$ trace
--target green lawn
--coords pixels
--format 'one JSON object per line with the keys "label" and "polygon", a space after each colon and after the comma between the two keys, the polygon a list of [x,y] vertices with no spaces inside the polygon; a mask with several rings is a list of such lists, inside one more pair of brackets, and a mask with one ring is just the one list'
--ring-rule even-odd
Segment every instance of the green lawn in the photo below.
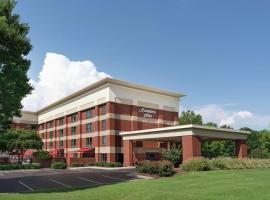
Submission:
{"label": "green lawn", "polygon": [[270,200],[270,169],[259,169],[257,170],[246,170],[224,171],[199,172],[193,173],[189,173],[185,175],[178,175],[168,178],[163,178],[152,180],[143,180],[104,186],[91,189],[79,189],[72,191],[63,191],[45,192],[30,194],[0,194],[0,200],[22,200],[26,199],[41,200],[51,200],[55,199],[60,200],[90,200],[94,199],[117,200],[149,199],[162,200],[166,199],[189,200],[260,200]]}

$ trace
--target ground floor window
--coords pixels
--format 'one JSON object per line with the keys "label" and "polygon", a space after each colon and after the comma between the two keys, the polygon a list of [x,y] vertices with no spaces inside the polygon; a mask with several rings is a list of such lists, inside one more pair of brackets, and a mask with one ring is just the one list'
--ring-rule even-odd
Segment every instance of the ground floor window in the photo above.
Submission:
{"label": "ground floor window", "polygon": [[77,153],[74,153],[73,156],[73,158],[78,158],[78,157]]}
{"label": "ground floor window", "polygon": [[107,162],[107,154],[101,154],[100,157],[100,161],[103,162]]}
{"label": "ground floor window", "polygon": [[84,158],[91,158],[95,157],[95,152],[86,152],[88,153],[83,153],[82,156]]}
{"label": "ground floor window", "polygon": [[147,152],[146,155],[146,159],[149,160],[155,160],[155,153]]}

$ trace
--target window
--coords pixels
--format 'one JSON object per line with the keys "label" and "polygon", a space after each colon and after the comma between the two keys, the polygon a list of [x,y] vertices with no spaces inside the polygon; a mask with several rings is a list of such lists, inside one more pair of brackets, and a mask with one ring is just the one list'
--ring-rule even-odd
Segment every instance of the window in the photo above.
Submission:
{"label": "window", "polygon": [[147,152],[146,152],[146,156],[147,160],[151,160],[151,161],[155,160],[155,153]]}
{"label": "window", "polygon": [[50,131],[49,135],[50,133],[49,137],[52,138],[53,136],[53,131]]}
{"label": "window", "polygon": [[143,147],[143,142],[141,141],[136,141],[136,147]]}
{"label": "window", "polygon": [[92,145],[92,138],[86,138],[86,145],[87,147],[91,147]]}
{"label": "window", "polygon": [[47,125],[48,128],[52,128],[53,126],[53,122],[49,122]]}
{"label": "window", "polygon": [[101,162],[107,162],[107,154],[101,154],[100,157]]}
{"label": "window", "polygon": [[71,146],[72,148],[76,147],[76,139],[72,139],[71,142]]}
{"label": "window", "polygon": [[60,141],[59,142],[59,147],[63,147],[63,140],[62,140]]}
{"label": "window", "polygon": [[94,110],[90,109],[86,111],[86,119],[92,118],[93,116],[93,111]]}
{"label": "window", "polygon": [[88,123],[87,125],[86,123],[86,132],[88,133],[92,132],[92,123]]}
{"label": "window", "polygon": [[79,157],[78,156],[77,153],[74,153],[73,156],[75,158]]}
{"label": "window", "polygon": [[71,134],[74,135],[76,134],[76,126],[72,126],[74,127],[71,127]]}
{"label": "window", "polygon": [[50,148],[53,147],[53,142],[50,142],[49,145]]}
{"label": "window", "polygon": [[71,116],[71,122],[76,122],[77,120],[77,115],[75,114]]}
{"label": "window", "polygon": [[104,115],[106,114],[106,105],[102,105],[101,108],[101,114]]}
{"label": "window", "polygon": [[63,129],[59,129],[58,131],[59,133],[59,137],[63,137]]}
{"label": "window", "polygon": [[104,145],[106,144],[106,136],[102,136],[102,142],[101,140],[103,146]]}
{"label": "window", "polygon": [[64,124],[64,120],[65,119],[61,118],[59,120],[59,125],[63,125]]}
{"label": "window", "polygon": [[45,138],[45,134],[43,132],[41,137],[42,137],[43,140]]}
{"label": "window", "polygon": [[101,123],[102,127],[101,126],[102,130],[106,130],[106,120],[102,120],[102,125]]}

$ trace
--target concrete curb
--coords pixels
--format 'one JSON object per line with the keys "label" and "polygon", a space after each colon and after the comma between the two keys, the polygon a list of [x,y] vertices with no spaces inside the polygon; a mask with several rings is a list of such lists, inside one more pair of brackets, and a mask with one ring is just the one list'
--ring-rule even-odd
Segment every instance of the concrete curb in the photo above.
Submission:
{"label": "concrete curb", "polygon": [[127,167],[110,167],[112,168],[106,167],[90,166],[88,167],[70,167],[67,169],[73,170],[88,169],[99,169],[111,171],[114,170],[120,170],[124,169],[122,170],[129,169],[133,169],[137,168],[133,166]]}

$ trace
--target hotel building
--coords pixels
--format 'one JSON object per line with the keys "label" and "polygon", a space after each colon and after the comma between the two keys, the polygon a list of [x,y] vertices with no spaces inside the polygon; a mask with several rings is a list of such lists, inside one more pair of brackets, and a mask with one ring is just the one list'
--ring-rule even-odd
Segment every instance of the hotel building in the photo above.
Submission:
{"label": "hotel building", "polygon": [[237,155],[240,157],[246,157],[246,139],[248,132],[212,128],[192,125],[184,126],[178,126],[179,106],[179,101],[184,95],[179,93],[171,92],[128,82],[109,78],[105,78],[64,98],[45,107],[35,112],[22,112],[22,118],[14,118],[13,127],[20,128],[36,129],[38,134],[42,139],[44,144],[43,149],[50,152],[55,157],[63,157],[67,158],[69,165],[72,161],[85,161],[124,162],[125,165],[132,165],[139,160],[149,159],[152,160],[160,159],[161,151],[169,146],[171,142],[182,142],[183,150],[183,157],[184,161],[194,157],[200,156],[201,151],[200,146],[202,141],[206,139],[232,139],[236,141],[237,149]]}

